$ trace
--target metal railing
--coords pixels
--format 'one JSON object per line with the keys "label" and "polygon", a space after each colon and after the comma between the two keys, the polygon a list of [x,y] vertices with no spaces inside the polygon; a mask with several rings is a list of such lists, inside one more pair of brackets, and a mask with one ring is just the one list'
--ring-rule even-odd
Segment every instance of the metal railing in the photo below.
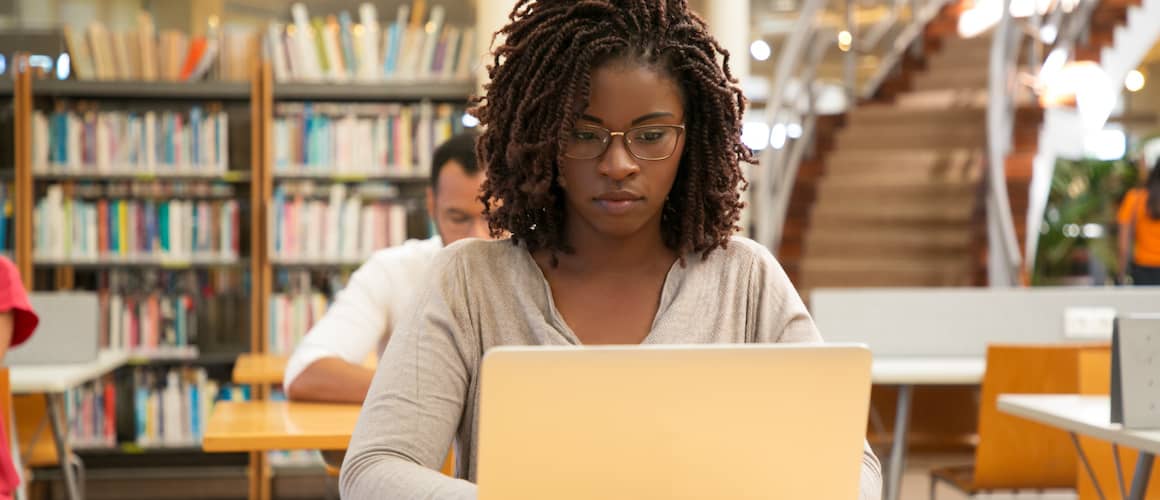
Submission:
{"label": "metal railing", "polygon": [[[821,27],[817,17],[826,4],[826,0],[806,0],[802,5],[798,23],[782,45],[769,91],[763,120],[776,138],[759,156],[760,168],[755,169],[752,181],[754,211],[754,238],[776,253],[782,239],[793,189],[801,163],[813,152],[815,131],[818,115],[817,97],[822,89],[817,77],[820,64],[835,46],[844,51],[842,85],[846,98],[845,109],[849,110],[861,99],[872,97],[887,78],[898,69],[907,51],[921,51],[923,29],[950,0],[893,0],[890,12],[867,29],[864,37],[858,35],[854,1],[847,0],[844,26],[850,46],[840,47],[838,29]],[[862,57],[876,58],[877,64],[867,78],[859,79],[858,66]],[[799,133],[783,135],[788,126]]]}
{"label": "metal railing", "polygon": [[[1020,251],[1006,183],[1006,157],[1011,152],[1016,113],[1021,95],[1028,95],[1028,84],[1033,87],[1039,83],[1037,77],[1046,61],[1044,44],[1050,45],[1047,54],[1055,53],[1065,61],[1074,49],[1075,42],[1086,34],[1090,19],[1098,0],[1084,0],[1069,13],[1056,2],[1045,18],[1033,7],[1033,15],[1025,19],[1015,19],[1011,12],[1012,0],[1001,2],[1002,14],[993,36],[990,57],[986,127],[988,170],[986,203],[988,244],[988,281],[991,286],[1019,286],[1025,262],[1032,261]],[[1034,253],[1034,235],[1028,241],[1029,255]],[[1019,57],[1022,51],[1026,56],[1025,63],[1020,68]]]}

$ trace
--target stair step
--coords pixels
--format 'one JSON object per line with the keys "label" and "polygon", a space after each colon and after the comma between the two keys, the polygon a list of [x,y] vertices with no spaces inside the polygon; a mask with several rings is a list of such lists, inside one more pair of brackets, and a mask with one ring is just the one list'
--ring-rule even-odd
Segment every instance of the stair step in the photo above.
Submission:
{"label": "stair step", "polygon": [[[963,227],[953,226],[925,226],[853,227],[836,225],[819,221],[808,228],[804,241],[811,249],[818,245],[845,244],[854,241],[877,245],[896,245],[902,247],[916,247],[945,249],[962,248],[969,246],[973,238],[969,230]],[[853,247],[847,246],[846,251]]]}
{"label": "stair step", "polygon": [[901,199],[844,200],[832,202],[820,196],[811,213],[811,223],[825,224],[830,223],[863,224],[885,223],[894,224],[962,224],[970,222],[975,208],[974,203],[944,203],[927,200],[912,201]]}
{"label": "stair step", "polygon": [[900,171],[963,168],[972,168],[981,164],[984,154],[981,149],[974,148],[970,149],[907,149],[867,151],[847,150],[838,150],[827,156],[827,173],[844,173],[850,170],[858,170],[878,172],[890,170]]}
{"label": "stair step", "polygon": [[986,89],[988,85],[988,76],[986,70],[980,70],[971,67],[969,70],[928,72],[921,75],[914,80],[913,89],[917,91],[948,89]]}
{"label": "stair step", "polygon": [[859,256],[892,257],[908,256],[915,258],[938,257],[953,255],[961,256],[971,253],[972,243],[969,233],[963,232],[953,238],[934,239],[923,233],[913,232],[903,233],[895,231],[888,233],[885,227],[882,235],[866,232],[847,234],[840,232],[825,231],[813,232],[804,242],[804,253],[814,257],[841,257],[848,256],[853,248],[858,249]]}
{"label": "stair step", "polygon": [[965,126],[947,127],[917,127],[910,125],[895,127],[878,127],[848,128],[837,136],[837,149],[864,149],[871,150],[913,148],[940,149],[963,148],[983,148],[986,144],[986,132],[983,127],[975,124],[966,124]]}
{"label": "stair step", "polygon": [[906,195],[955,196],[962,194],[972,194],[978,190],[979,183],[983,178],[983,171],[976,169],[976,171],[968,171],[959,175],[836,175],[827,176],[818,184],[817,197],[866,196],[861,193],[870,193],[902,196]]}
{"label": "stair step", "polygon": [[987,90],[979,90],[945,89],[943,90],[930,90],[910,92],[899,95],[896,99],[896,104],[901,107],[909,107],[943,109],[957,107],[973,107],[986,109],[987,101]]}
{"label": "stair step", "polygon": [[872,104],[857,107],[849,113],[849,123],[851,127],[874,125],[902,123],[940,124],[951,122],[964,122],[985,124],[986,114],[986,108],[969,107],[942,109],[908,108],[899,106],[878,104]]}
{"label": "stair step", "polygon": [[949,70],[956,70],[965,67],[977,68],[986,73],[989,69],[990,54],[989,49],[986,51],[977,51],[952,53],[938,52],[933,54],[927,58],[927,72],[939,72]]}

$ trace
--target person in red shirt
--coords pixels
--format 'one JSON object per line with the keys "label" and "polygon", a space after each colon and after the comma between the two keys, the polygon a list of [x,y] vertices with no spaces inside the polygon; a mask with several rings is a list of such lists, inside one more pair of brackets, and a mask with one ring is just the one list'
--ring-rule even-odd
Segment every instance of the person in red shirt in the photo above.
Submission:
{"label": "person in red shirt", "polygon": [[[0,256],[0,361],[6,354],[8,349],[24,342],[30,337],[38,324],[39,319],[31,306],[19,272],[13,263],[7,258]],[[8,440],[7,423],[8,415],[0,414],[0,500],[11,500],[20,485],[20,479],[11,452],[12,448]]]}

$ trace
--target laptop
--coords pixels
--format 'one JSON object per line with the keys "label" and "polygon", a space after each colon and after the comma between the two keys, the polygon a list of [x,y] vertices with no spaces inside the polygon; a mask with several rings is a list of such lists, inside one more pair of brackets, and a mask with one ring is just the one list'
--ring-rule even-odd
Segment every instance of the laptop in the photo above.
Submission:
{"label": "laptop", "polygon": [[479,500],[801,499],[857,499],[871,383],[871,353],[862,345],[781,344],[684,346],[502,347],[487,352],[482,367],[477,479]]}
{"label": "laptop", "polygon": [[8,351],[3,362],[8,366],[86,363],[98,359],[99,305],[97,294],[93,292],[34,292],[29,294],[30,304],[39,317],[37,329],[25,343]]}

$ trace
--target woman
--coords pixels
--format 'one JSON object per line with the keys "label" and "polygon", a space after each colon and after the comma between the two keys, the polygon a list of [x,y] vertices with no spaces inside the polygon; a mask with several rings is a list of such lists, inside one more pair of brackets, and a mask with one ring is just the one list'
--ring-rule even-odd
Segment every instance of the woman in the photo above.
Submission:
{"label": "woman", "polygon": [[[1121,260],[1121,276],[1131,276],[1133,285],[1160,285],[1160,158],[1153,166],[1143,187],[1131,190],[1125,197],[1118,214],[1119,230],[1119,244]],[[1129,259],[1129,250],[1132,254]]]}
{"label": "woman", "polygon": [[[344,498],[476,498],[471,482],[443,477],[435,471],[455,437],[458,477],[474,480],[480,365],[483,353],[498,345],[791,342],[820,340],[819,334],[782,269],[766,249],[748,240],[733,237],[740,210],[739,189],[744,183],[738,163],[752,158],[740,141],[744,99],[728,69],[728,54],[711,38],[703,21],[688,10],[685,0],[520,0],[502,33],[507,39],[496,51],[486,94],[475,111],[486,129],[478,141],[479,159],[489,170],[482,197],[493,233],[510,232],[510,240],[458,242],[437,256],[435,280],[418,303],[416,313],[387,346],[351,442],[340,479]],[[869,448],[864,455],[862,498],[880,497],[880,470]]]}

